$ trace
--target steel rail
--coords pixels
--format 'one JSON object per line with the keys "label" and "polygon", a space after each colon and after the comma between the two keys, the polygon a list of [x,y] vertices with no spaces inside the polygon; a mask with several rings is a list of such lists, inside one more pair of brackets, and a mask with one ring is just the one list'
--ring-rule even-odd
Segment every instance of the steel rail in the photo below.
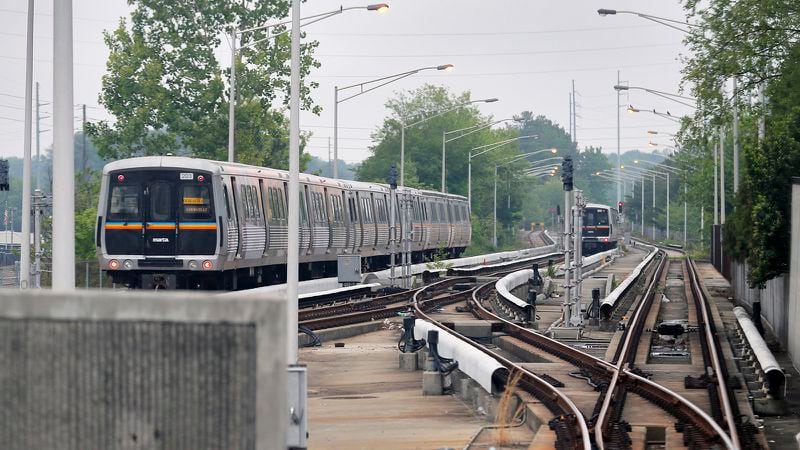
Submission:
{"label": "steel rail", "polygon": [[714,323],[710,313],[709,299],[701,285],[694,261],[687,258],[686,262],[693,293],[701,311],[706,342],[710,354],[712,369],[716,378],[716,384],[719,401],[720,401],[725,422],[728,428],[730,436],[731,448],[741,448],[738,432],[729,393],[727,373],[724,362],[720,357],[717,347],[717,342]]}
{"label": "steel rail", "polygon": [[[649,313],[655,293],[655,289],[662,277],[667,261],[665,252],[660,251],[661,257],[646,291],[639,303],[632,318],[629,322],[623,337],[622,347],[618,347],[615,358],[616,363],[614,373],[607,388],[594,430],[596,444],[600,450],[605,450],[604,433],[608,426],[611,414],[611,401],[620,395],[620,390],[625,388],[619,386],[619,378],[623,368],[627,368],[631,355],[635,356],[646,318]],[[622,404],[615,402],[615,408],[622,408]]]}
{"label": "steel rail", "polygon": [[[739,448],[734,446],[722,427],[708,414],[676,392],[648,380],[624,367],[620,373],[614,364],[590,355],[561,342],[520,326],[494,314],[488,310],[473,296],[472,300],[474,304],[473,313],[477,317],[502,323],[502,331],[528,344],[532,345],[580,368],[584,369],[601,378],[609,379],[616,374],[623,384],[631,391],[650,401],[678,419],[692,423],[711,441],[718,435],[727,449]],[[593,427],[597,426],[596,420]]]}
{"label": "steel rail", "polygon": [[[522,386],[527,391],[543,402],[548,409],[557,416],[556,419],[563,420],[573,417],[577,428],[566,428],[575,434],[571,439],[575,448],[582,448],[586,450],[591,450],[588,426],[582,413],[572,400],[548,382],[527,369],[479,345],[459,333],[444,326],[427,314],[431,301],[421,303],[418,297],[424,292],[424,288],[414,295],[414,306],[418,317],[435,324],[460,340],[468,343],[499,362],[507,369],[508,373],[499,375],[500,381],[504,383],[509,379],[511,373],[517,372],[522,374]],[[490,281],[470,292],[473,304],[479,304],[477,297],[479,292],[492,289],[494,283]],[[440,303],[433,302],[434,307]],[[576,439],[580,434],[580,441]]]}

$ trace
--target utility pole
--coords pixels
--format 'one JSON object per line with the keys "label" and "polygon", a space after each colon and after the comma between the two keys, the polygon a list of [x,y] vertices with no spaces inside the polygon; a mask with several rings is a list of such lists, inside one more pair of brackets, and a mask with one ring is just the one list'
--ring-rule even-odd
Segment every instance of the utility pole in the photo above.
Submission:
{"label": "utility pole", "polygon": [[31,151],[32,117],[33,55],[34,0],[29,0],[27,14],[26,55],[25,87],[24,152],[22,180],[22,212],[20,260],[19,287],[26,290],[29,286],[31,268],[30,255],[31,201],[31,186],[32,182],[31,171]]}
{"label": "utility pole", "polygon": [[35,107],[36,121],[35,125],[36,131],[35,130],[36,160],[36,180],[35,189],[41,189],[41,170],[40,147],[40,110],[39,87],[39,82],[35,82]]}
{"label": "utility pole", "polygon": [[328,157],[329,173],[332,177],[333,171],[331,155],[331,138],[329,135],[328,140]]}
{"label": "utility pole", "polygon": [[569,95],[569,110],[568,108],[569,115],[568,113],[569,119],[569,133],[571,137],[573,134],[573,125],[572,108],[572,104],[573,100],[572,97],[572,93],[570,90]]}
{"label": "utility pole", "polygon": [[733,120],[732,127],[733,149],[733,190],[734,194],[738,193],[739,187],[739,116],[738,105],[736,97],[737,95],[737,78],[733,77],[733,91],[732,108]]}
{"label": "utility pole", "polygon": [[83,104],[82,107],[82,178],[84,178],[86,173],[87,167],[87,150],[86,145],[87,141],[86,140],[86,104]]}
{"label": "utility pole", "polygon": [[389,201],[389,235],[390,257],[390,286],[394,287],[395,283],[395,266],[396,244],[396,215],[395,200],[397,185],[397,169],[395,165],[390,166],[389,179],[390,192]]}
{"label": "utility pole", "polygon": [[[621,191],[620,193],[621,185],[621,153],[620,116],[620,91],[617,90],[617,107],[616,111],[617,115],[617,165],[616,172],[617,176],[616,187],[616,201],[618,205],[621,200]],[[618,69],[617,74],[617,86],[621,85],[620,84],[620,73]]]}
{"label": "utility pole", "polygon": [[577,111],[576,104],[577,102],[575,90],[575,82],[573,78],[572,83],[572,107],[573,121],[572,119],[573,129],[572,138],[573,142],[576,146],[576,150],[577,148]]}

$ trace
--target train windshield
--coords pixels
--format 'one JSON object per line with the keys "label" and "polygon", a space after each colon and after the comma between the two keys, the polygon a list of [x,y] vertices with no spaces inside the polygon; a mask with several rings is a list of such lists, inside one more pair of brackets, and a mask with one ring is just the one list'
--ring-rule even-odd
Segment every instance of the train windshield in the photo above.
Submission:
{"label": "train windshield", "polygon": [[583,216],[583,225],[590,227],[605,226],[609,226],[609,221],[608,210],[600,208],[585,208]]}
{"label": "train windshield", "polygon": [[109,208],[108,219],[116,221],[135,221],[140,220],[141,189],[139,185],[119,185],[112,188]]}

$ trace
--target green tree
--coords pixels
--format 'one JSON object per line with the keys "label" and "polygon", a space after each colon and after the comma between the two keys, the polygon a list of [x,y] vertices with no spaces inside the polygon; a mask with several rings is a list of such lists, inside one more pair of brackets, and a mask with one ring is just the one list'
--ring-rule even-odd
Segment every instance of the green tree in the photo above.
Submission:
{"label": "green tree", "polygon": [[[92,124],[88,128],[103,157],[109,159],[170,152],[225,160],[227,142],[228,102],[225,78],[229,71],[219,67],[215,51],[222,43],[220,36],[228,34],[233,27],[248,28],[288,15],[289,0],[278,0],[267,2],[216,0],[201,2],[186,0],[163,2],[152,0],[128,0],[132,8],[130,27],[123,18],[116,29],[104,34],[110,52],[99,101],[115,118],[115,122],[103,121]],[[241,36],[242,51],[237,66],[236,152],[238,161],[281,168],[288,167],[288,120],[283,111],[274,109],[272,105],[277,102],[288,103],[290,37],[284,34],[268,39],[263,29]],[[306,77],[312,68],[320,66],[311,56],[318,43],[312,41],[302,44],[301,76]],[[308,83],[301,88],[302,108],[317,111],[309,94],[315,83]],[[285,31],[283,27],[272,28],[274,33]],[[249,47],[244,46],[260,40],[264,41]]]}

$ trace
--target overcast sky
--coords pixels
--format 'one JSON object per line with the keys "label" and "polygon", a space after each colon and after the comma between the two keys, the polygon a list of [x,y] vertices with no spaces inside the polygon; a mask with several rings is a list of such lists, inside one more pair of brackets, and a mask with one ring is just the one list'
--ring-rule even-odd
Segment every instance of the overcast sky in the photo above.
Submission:
{"label": "overcast sky", "polygon": [[[333,88],[421,67],[449,63],[456,65],[452,72],[425,72],[340,104],[340,158],[352,163],[368,157],[369,135],[385,118],[384,102],[396,91],[416,88],[424,83],[443,84],[455,92],[471,91],[474,98],[499,97],[499,102],[479,106],[484,113],[503,119],[526,109],[544,115],[568,128],[568,96],[572,80],[576,80],[579,146],[602,146],[605,152],[616,152],[616,101],[614,87],[619,69],[623,83],[670,92],[679,90],[682,33],[631,15],[600,17],[595,11],[600,7],[638,11],[678,19],[684,16],[677,0],[598,1],[580,0],[546,1],[522,0],[389,0],[390,9],[386,14],[352,11],[308,26],[308,38],[320,41],[316,57],[323,65],[312,74],[320,86],[312,95],[323,110],[321,115],[301,114],[301,128],[314,133],[308,151],[327,160],[329,136],[333,135]],[[74,103],[87,103],[89,120],[109,118],[97,103],[108,52],[102,40],[102,31],[115,27],[119,17],[129,14],[126,0],[74,0]],[[0,8],[0,156],[21,156],[23,152],[23,115],[26,0],[2,0]],[[39,81],[42,102],[52,100],[52,1],[36,0],[34,81]],[[675,133],[676,123],[647,113],[631,114],[622,112],[622,150],[639,149],[647,151],[649,139],[662,146],[670,143],[668,136],[649,138],[646,130]],[[689,113],[687,108],[638,90],[622,97],[622,103],[679,115]],[[301,7],[303,16],[338,8],[340,1],[309,0]],[[42,149],[50,145],[52,118],[42,120]],[[222,61],[229,61],[229,49],[219,49]],[[367,3],[345,0],[343,6],[355,6]],[[42,115],[50,116],[50,104],[42,107]],[[76,106],[76,129],[80,125]]]}

